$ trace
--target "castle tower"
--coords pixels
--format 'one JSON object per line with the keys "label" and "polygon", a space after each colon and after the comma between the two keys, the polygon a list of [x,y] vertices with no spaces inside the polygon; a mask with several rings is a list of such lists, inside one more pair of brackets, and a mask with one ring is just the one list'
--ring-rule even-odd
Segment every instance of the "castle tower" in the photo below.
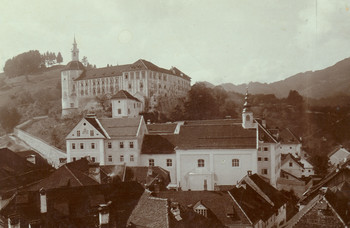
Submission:
{"label": "castle tower", "polygon": [[80,76],[85,70],[84,66],[83,65],[79,60],[79,49],[77,48],[77,44],[75,38],[74,36],[74,38],[73,47],[71,51],[72,51],[72,61],[67,64],[65,68],[61,71],[62,103],[62,117],[63,117],[73,112],[78,110],[78,105],[77,91],[76,84],[74,80]]}
{"label": "castle tower", "polygon": [[255,127],[253,116],[253,112],[251,110],[251,105],[249,104],[249,100],[248,87],[246,93],[245,98],[245,102],[243,107],[242,116],[242,127],[246,129],[252,128],[256,128]]}
{"label": "castle tower", "polygon": [[71,51],[72,53],[72,61],[79,61],[79,48],[78,50],[77,45],[75,37],[74,38],[73,47]]}

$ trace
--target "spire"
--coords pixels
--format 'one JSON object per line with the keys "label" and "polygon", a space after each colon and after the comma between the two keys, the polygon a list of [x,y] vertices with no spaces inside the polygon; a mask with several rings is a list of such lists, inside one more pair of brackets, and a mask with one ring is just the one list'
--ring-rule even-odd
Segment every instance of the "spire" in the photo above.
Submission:
{"label": "spire", "polygon": [[243,108],[243,113],[248,112],[252,111],[250,109],[251,105],[249,103],[249,98],[248,87],[247,85],[245,97],[245,102]]}
{"label": "spire", "polygon": [[76,41],[75,36],[75,34],[74,37],[73,47],[71,51],[72,51],[72,61],[79,61],[79,48],[78,50]]}

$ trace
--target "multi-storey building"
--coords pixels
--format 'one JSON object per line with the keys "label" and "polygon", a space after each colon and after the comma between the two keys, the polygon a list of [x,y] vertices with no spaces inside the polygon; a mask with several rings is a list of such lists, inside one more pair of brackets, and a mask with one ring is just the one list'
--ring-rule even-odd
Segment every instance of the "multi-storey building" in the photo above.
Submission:
{"label": "multi-storey building", "polygon": [[191,78],[173,66],[170,70],[159,67],[148,61],[141,59],[131,64],[113,66],[95,69],[86,69],[79,60],[79,50],[75,38],[72,50],[72,61],[68,63],[61,73],[62,95],[62,117],[74,111],[88,109],[97,106],[96,97],[106,95],[110,98],[120,90],[124,90],[128,92],[138,99],[143,102],[144,107],[153,108],[157,105],[161,97],[168,98],[181,97],[185,96],[190,89]]}

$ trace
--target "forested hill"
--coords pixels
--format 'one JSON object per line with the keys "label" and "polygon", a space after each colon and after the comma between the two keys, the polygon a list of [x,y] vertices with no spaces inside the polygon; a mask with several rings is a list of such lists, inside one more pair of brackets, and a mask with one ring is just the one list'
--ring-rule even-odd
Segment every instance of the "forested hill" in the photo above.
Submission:
{"label": "forested hill", "polygon": [[[253,94],[269,94],[274,93],[278,97],[287,97],[290,90],[297,90],[302,96],[316,99],[339,95],[350,95],[350,58],[347,58],[329,67],[322,70],[305,72],[294,75],[283,80],[267,84],[268,83],[253,82],[249,83],[249,92]],[[220,84],[227,91],[232,91],[243,94],[246,90],[247,84],[235,85],[231,83]]]}

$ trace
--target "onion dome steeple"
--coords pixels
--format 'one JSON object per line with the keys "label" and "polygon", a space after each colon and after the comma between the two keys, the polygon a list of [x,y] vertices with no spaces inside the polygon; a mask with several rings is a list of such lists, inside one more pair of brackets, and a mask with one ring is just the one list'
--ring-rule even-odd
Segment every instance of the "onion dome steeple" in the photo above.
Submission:
{"label": "onion dome steeple", "polygon": [[74,38],[73,47],[71,51],[72,53],[72,61],[79,61],[79,48],[78,50],[76,40],[74,35]]}
{"label": "onion dome steeple", "polygon": [[247,112],[251,112],[251,105],[249,103],[249,97],[248,88],[247,88],[245,96],[245,102],[243,107],[243,111],[244,113]]}

